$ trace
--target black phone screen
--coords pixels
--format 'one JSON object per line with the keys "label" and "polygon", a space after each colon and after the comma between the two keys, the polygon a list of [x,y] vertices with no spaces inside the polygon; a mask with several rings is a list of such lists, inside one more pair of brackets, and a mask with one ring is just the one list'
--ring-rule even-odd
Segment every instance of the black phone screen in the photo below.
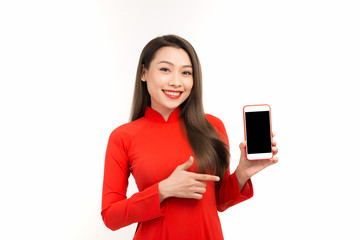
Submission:
{"label": "black phone screen", "polygon": [[272,151],[270,127],[270,111],[260,111],[258,112],[245,112],[245,124],[246,130],[247,150],[248,154],[267,153]]}

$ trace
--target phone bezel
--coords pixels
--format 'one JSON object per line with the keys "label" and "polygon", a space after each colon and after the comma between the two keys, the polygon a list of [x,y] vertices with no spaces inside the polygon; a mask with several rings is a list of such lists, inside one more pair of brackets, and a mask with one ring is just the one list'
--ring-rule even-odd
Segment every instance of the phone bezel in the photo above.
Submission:
{"label": "phone bezel", "polygon": [[[266,104],[258,104],[256,105],[248,105],[244,106],[243,110],[244,128],[244,134],[245,140],[247,139],[246,126],[246,122],[245,113],[248,112],[268,111],[269,111],[270,121],[270,136],[272,140],[272,124],[271,109],[270,105]],[[247,150],[247,146],[246,148],[246,156],[247,160],[252,160],[250,161],[257,160],[268,160],[272,158],[273,158],[273,151],[272,151],[268,153],[264,153],[248,154]]]}

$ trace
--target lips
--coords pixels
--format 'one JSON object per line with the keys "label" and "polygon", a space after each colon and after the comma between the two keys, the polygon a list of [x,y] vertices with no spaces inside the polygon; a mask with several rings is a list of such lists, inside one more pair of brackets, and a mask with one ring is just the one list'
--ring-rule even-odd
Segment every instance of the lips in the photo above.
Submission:
{"label": "lips", "polygon": [[166,96],[172,99],[176,99],[180,97],[182,93],[182,91],[166,90],[162,90]]}

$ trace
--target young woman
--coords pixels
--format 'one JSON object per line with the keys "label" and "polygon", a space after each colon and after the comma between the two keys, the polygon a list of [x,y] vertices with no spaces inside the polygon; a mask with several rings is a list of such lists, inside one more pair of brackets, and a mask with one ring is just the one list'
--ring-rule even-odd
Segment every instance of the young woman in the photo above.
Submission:
{"label": "young woman", "polygon": [[[133,223],[138,223],[134,239],[223,239],[218,213],[253,196],[253,190],[250,178],[256,173],[278,161],[276,143],[273,142],[274,158],[267,161],[247,161],[245,157],[245,141],[240,144],[241,156],[238,166],[234,173],[230,174],[229,165],[228,138],[223,124],[220,119],[204,113],[202,101],[202,78],[199,60],[193,47],[184,39],[174,35],[166,35],[152,40],[143,49],[138,65],[131,117],[131,122],[118,127],[111,133],[106,151],[102,203],[102,215],[105,225],[113,231]],[[133,176],[140,191],[128,198],[126,194],[130,172]]]}

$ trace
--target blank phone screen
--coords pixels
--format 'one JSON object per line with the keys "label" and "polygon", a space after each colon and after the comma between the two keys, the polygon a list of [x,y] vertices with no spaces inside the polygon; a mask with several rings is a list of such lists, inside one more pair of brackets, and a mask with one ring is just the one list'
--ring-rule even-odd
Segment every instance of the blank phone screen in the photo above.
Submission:
{"label": "blank phone screen", "polygon": [[247,150],[248,154],[264,153],[268,153],[272,151],[271,139],[270,126],[270,115],[269,111],[260,111],[258,112],[245,112],[246,134],[247,146]]}

